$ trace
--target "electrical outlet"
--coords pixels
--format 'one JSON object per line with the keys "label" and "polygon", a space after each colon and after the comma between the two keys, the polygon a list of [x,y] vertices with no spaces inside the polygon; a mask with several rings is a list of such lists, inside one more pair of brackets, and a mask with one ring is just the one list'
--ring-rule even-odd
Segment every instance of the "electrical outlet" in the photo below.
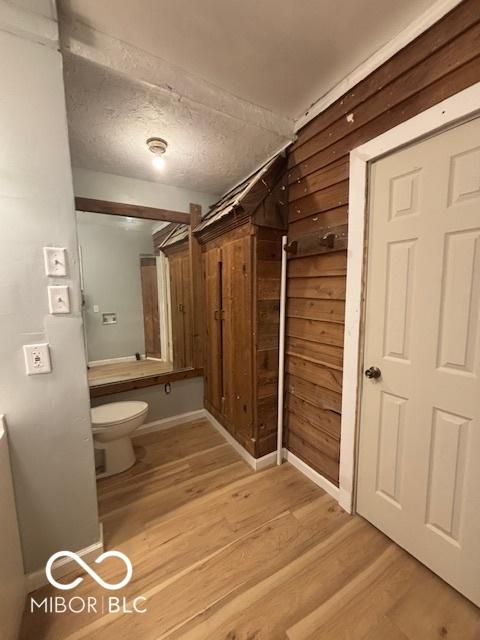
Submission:
{"label": "electrical outlet", "polygon": [[47,276],[59,277],[63,277],[67,275],[66,264],[66,248],[50,247],[44,247],[43,251],[44,253],[45,272]]}
{"label": "electrical outlet", "polygon": [[52,369],[48,342],[39,344],[29,345],[23,345],[26,370],[27,375],[33,375],[46,373],[50,373]]}

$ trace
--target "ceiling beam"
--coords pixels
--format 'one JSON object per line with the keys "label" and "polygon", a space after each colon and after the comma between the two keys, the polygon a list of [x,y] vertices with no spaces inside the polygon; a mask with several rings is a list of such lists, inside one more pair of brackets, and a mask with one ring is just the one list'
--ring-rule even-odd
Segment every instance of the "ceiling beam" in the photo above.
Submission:
{"label": "ceiling beam", "polygon": [[77,211],[84,212],[88,212],[131,217],[144,219],[155,220],[177,223],[190,224],[190,214],[183,212],[130,204],[80,197],[75,197],[75,207]]}

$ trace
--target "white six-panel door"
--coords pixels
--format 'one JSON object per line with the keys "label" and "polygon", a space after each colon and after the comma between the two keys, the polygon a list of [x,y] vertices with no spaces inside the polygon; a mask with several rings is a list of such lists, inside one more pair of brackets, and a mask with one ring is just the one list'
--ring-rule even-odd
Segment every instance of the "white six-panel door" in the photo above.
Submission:
{"label": "white six-panel door", "polygon": [[480,603],[480,121],[475,119],[376,161],[371,165],[369,187],[369,220],[364,353],[364,368],[377,367],[381,372],[379,379],[364,377],[361,406],[357,493],[357,511],[478,605]]}

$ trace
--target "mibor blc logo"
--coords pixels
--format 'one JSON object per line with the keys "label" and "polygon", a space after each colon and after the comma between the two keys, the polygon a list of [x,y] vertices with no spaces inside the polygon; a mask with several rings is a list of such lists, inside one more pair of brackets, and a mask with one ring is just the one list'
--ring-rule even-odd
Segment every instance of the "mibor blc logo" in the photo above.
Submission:
{"label": "mibor blc logo", "polygon": [[[108,596],[99,598],[95,596],[74,596],[67,598],[60,596],[53,596],[45,598],[38,602],[31,597],[31,612],[39,609],[47,613],[55,613],[59,614],[66,613],[145,613],[147,609],[143,606],[147,598],[140,596],[130,599],[124,597]],[[96,558],[95,563],[100,564],[109,558],[118,558],[124,563],[126,571],[125,575],[121,581],[113,583],[107,582],[100,576],[76,553],[69,551],[60,551],[53,554],[47,562],[45,572],[49,583],[56,588],[63,591],[68,591],[76,588],[84,581],[84,577],[79,576],[70,582],[59,582],[53,575],[56,561],[66,558],[73,560],[77,564],[99,585],[105,590],[114,591],[121,589],[129,583],[133,574],[133,568],[130,559],[120,551],[107,551]]]}
{"label": "mibor blc logo", "polygon": [[61,558],[67,557],[73,560],[80,566],[103,588],[109,590],[117,590],[122,588],[129,583],[133,574],[133,570],[131,562],[126,555],[118,551],[109,551],[102,554],[95,560],[96,565],[102,563],[106,558],[115,557],[120,558],[125,564],[127,570],[124,578],[120,582],[112,584],[106,582],[94,571],[83,560],[79,555],[70,551],[59,551],[51,556],[48,561],[46,567],[46,576],[51,585],[62,590],[69,590],[74,588],[84,581],[82,577],[78,577],[70,583],[65,584],[57,581],[52,574],[52,568],[55,562]]}

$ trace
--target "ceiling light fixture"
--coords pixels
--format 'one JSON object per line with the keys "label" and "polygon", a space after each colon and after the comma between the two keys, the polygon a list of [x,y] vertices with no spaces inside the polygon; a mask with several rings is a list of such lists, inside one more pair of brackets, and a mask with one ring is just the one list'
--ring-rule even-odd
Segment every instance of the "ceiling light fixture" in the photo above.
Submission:
{"label": "ceiling light fixture", "polygon": [[154,155],[152,163],[155,168],[159,170],[163,169],[165,164],[165,160],[163,156],[167,150],[168,144],[165,140],[157,137],[150,137],[146,142],[148,148]]}

